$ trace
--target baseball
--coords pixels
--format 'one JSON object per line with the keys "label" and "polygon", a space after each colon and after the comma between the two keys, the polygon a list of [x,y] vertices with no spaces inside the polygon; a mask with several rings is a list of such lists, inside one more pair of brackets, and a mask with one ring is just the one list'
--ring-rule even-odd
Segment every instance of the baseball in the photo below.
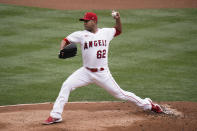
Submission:
{"label": "baseball", "polygon": [[112,17],[114,17],[118,14],[117,13],[116,11],[112,11],[112,15],[111,13]]}

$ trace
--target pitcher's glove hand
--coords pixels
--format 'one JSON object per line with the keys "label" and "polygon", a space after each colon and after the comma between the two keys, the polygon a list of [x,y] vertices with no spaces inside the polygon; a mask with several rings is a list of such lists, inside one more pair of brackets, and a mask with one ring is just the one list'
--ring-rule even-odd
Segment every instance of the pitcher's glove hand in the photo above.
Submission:
{"label": "pitcher's glove hand", "polygon": [[60,52],[58,56],[60,59],[64,59],[76,56],[77,52],[77,45],[73,43],[68,45],[64,48],[65,49],[60,50]]}

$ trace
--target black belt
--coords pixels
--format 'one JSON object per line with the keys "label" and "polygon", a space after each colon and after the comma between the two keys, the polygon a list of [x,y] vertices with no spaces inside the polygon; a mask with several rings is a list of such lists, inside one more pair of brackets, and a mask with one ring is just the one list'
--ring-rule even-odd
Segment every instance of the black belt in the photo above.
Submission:
{"label": "black belt", "polygon": [[89,71],[94,72],[103,71],[105,69],[103,67],[99,68],[90,68],[86,67],[86,69],[91,70]]}

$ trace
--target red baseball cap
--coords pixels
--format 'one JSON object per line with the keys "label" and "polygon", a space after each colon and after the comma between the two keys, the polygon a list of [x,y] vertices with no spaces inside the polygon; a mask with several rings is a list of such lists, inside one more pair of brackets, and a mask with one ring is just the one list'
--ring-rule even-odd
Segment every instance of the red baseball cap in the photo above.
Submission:
{"label": "red baseball cap", "polygon": [[85,13],[84,17],[79,19],[80,21],[91,20],[95,20],[97,23],[97,15],[95,13],[91,12],[86,12],[88,13]]}

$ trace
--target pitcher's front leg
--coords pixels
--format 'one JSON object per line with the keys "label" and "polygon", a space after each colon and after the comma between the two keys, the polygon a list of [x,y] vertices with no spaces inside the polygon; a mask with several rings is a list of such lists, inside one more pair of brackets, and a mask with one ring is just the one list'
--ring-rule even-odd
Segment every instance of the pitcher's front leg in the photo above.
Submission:
{"label": "pitcher's front leg", "polygon": [[72,91],[79,87],[85,86],[91,83],[91,79],[89,75],[86,70],[85,70],[83,66],[82,68],[79,69],[70,76],[68,78],[62,85],[61,90],[55,102],[52,110],[50,114],[51,117],[56,118],[61,118],[62,113],[65,105],[68,101],[69,96],[71,91]]}

